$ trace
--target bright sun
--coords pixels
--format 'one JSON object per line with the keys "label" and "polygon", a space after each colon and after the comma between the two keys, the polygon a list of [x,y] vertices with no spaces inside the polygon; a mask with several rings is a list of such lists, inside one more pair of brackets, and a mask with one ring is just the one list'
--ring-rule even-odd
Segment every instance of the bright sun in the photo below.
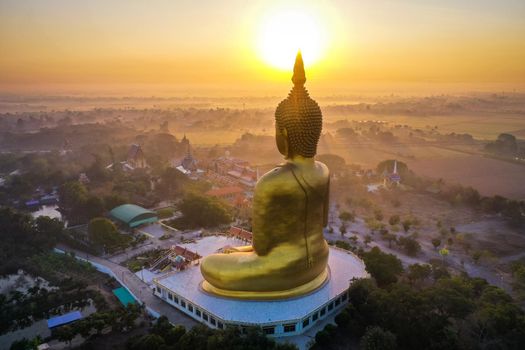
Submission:
{"label": "bright sun", "polygon": [[263,20],[259,30],[258,45],[258,50],[264,61],[275,67],[288,70],[292,68],[298,50],[301,50],[304,62],[306,66],[311,65],[320,59],[326,46],[326,42],[323,27],[313,13],[304,12],[295,10],[283,10],[269,15]]}

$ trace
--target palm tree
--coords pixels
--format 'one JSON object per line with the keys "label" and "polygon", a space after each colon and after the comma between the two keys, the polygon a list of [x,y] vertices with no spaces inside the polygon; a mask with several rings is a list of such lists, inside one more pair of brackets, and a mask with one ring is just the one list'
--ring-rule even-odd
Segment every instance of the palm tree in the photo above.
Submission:
{"label": "palm tree", "polygon": [[440,250],[439,251],[440,256],[441,254],[442,259],[442,263],[444,266],[444,261],[445,257],[449,255],[449,250],[445,247]]}

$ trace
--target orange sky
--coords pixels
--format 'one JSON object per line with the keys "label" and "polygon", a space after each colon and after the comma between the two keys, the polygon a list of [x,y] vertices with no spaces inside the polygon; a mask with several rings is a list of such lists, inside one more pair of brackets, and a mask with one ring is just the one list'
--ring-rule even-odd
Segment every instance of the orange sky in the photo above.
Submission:
{"label": "orange sky", "polygon": [[180,92],[235,91],[246,93],[271,93],[290,86],[289,73],[278,70],[263,60],[257,49],[258,31],[263,17],[278,13],[285,4],[288,9],[313,12],[326,35],[321,59],[310,66],[307,73],[310,87],[322,93],[340,93],[386,87],[394,91],[405,86],[434,86],[444,89],[457,85],[470,89],[522,89],[525,81],[525,2],[517,0],[477,1],[430,0],[422,1],[270,1],[154,0],[150,1],[104,0],[78,1],[0,0],[0,90],[19,92],[85,90],[90,91],[147,87],[144,92],[155,93],[155,89]]}

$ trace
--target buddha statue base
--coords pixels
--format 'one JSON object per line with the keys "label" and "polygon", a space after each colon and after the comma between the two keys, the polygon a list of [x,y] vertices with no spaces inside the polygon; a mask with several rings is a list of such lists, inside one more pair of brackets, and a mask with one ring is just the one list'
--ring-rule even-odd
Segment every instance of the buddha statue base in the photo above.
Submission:
{"label": "buddha statue base", "polygon": [[209,294],[221,297],[228,298],[246,300],[276,300],[292,298],[306,295],[315,291],[322,287],[329,280],[330,276],[329,268],[328,267],[314,279],[300,286],[291,289],[276,291],[247,291],[229,290],[218,288],[214,286],[205,280],[201,284],[201,289]]}

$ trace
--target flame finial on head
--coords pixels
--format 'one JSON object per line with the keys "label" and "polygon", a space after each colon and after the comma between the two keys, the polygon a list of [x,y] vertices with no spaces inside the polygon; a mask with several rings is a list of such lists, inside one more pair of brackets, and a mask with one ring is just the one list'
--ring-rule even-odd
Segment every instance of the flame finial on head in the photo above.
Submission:
{"label": "flame finial on head", "polygon": [[304,65],[301,52],[300,49],[297,54],[294,66],[292,81],[295,85],[303,86],[306,81],[306,77],[305,74]]}

